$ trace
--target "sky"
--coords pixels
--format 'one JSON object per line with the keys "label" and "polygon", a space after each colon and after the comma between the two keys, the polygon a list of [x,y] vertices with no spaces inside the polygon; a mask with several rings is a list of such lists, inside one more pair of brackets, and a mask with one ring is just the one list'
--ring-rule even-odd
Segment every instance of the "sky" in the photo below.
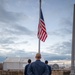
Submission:
{"label": "sky", "polygon": [[[39,0],[0,0],[0,61],[3,61],[3,58],[10,57],[34,57],[35,55],[38,51],[38,40],[37,35],[39,19]],[[42,0],[42,6],[41,6],[45,22],[48,35],[48,36],[45,42],[42,42],[41,40],[41,47],[40,49],[42,57],[46,60],[52,61],[65,60],[71,60],[72,42],[72,36],[73,18],[73,12],[75,0]]]}

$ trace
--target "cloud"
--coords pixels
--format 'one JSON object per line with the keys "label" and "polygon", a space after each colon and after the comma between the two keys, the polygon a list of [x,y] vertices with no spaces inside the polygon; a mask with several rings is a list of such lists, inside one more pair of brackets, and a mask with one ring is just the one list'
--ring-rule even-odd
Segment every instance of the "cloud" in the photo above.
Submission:
{"label": "cloud", "polygon": [[71,57],[72,44],[71,41],[63,41],[65,42],[55,44],[51,46],[46,48],[49,54],[44,56],[47,56],[45,57],[51,60],[63,60],[68,58],[69,60]]}
{"label": "cloud", "polygon": [[[0,27],[1,25],[0,32],[2,34],[7,34],[5,35],[9,34],[12,35],[10,34],[19,35],[30,35],[34,33],[25,27],[21,25],[18,25],[15,23],[20,21],[18,20],[24,20],[24,18],[27,18],[24,14],[15,12],[10,12],[6,10],[5,11],[5,6],[4,5],[6,1],[2,0],[4,1],[0,1],[1,2],[0,5]],[[2,6],[2,4],[3,4],[3,5]]]}
{"label": "cloud", "polygon": [[[71,21],[73,21],[68,18],[66,19],[64,19],[60,20],[60,22],[58,26],[58,29],[56,29],[52,31],[48,32],[49,35],[55,37],[53,36],[58,37],[60,37],[64,38],[65,36],[65,39],[68,35],[69,38],[67,39],[71,39],[72,33],[72,28],[73,26]],[[59,36],[57,36],[57,35],[58,35]]]}
{"label": "cloud", "polygon": [[73,27],[71,18],[69,19],[70,18],[65,18],[61,20],[59,25],[61,29],[59,31],[64,34],[66,35],[67,34],[72,34],[72,25]]}
{"label": "cloud", "polygon": [[71,41],[65,41],[65,42],[54,44],[56,45],[51,46],[51,50],[55,52],[55,53],[66,54],[70,54],[71,52],[72,45]]}
{"label": "cloud", "polygon": [[[53,61],[54,60],[58,60],[56,61],[61,60],[66,60],[66,59],[70,60],[71,59],[69,55],[64,55],[58,54],[60,55],[55,54],[45,53],[43,53],[43,58],[46,60]],[[45,54],[45,55],[44,56],[44,54]]]}
{"label": "cloud", "polygon": [[[48,35],[54,37],[63,38],[71,39],[72,34],[72,30],[70,30],[66,28],[61,28],[53,31],[49,32],[48,31]],[[69,38],[67,38],[67,37],[68,37]]]}
{"label": "cloud", "polygon": [[1,56],[0,57],[0,62],[3,62],[6,58],[7,57]]}
{"label": "cloud", "polygon": [[[36,54],[36,52],[27,52],[23,50],[15,50],[15,49],[11,49],[11,51],[5,52],[5,54],[4,55],[0,53],[0,55],[3,55],[4,57],[28,57],[28,58],[34,58],[35,59],[35,54]],[[53,60],[65,60],[65,59],[72,59],[70,58],[70,55],[67,55],[67,54],[60,54],[60,52],[57,54],[55,52],[54,53],[44,53],[44,52],[41,52],[41,55],[42,55],[42,59],[46,60],[53,61]],[[13,51],[11,52],[11,51]]]}
{"label": "cloud", "polygon": [[[61,43],[58,43],[46,48],[47,52],[41,52],[42,56],[45,60],[66,60],[66,59],[69,59],[70,60],[71,59],[71,49],[72,47],[71,46],[72,44],[71,41],[65,41]],[[19,49],[12,48],[9,45],[7,46],[7,45],[3,45],[2,47],[4,47],[5,50],[3,51],[3,50],[0,50],[1,51],[1,54],[0,55],[4,55],[5,57],[7,56],[7,57],[12,57],[12,56],[15,56],[15,57],[35,57],[36,52],[26,52],[24,49],[21,49],[19,50]],[[27,42],[26,42],[27,45]],[[6,51],[5,51],[6,50]],[[4,53],[4,54],[3,54]]]}
{"label": "cloud", "polygon": [[10,48],[11,50],[8,49],[8,52],[6,52],[3,54],[0,53],[1,57],[3,55],[5,57],[34,57],[35,53],[36,52],[27,52],[23,50],[18,50]]}
{"label": "cloud", "polygon": [[16,21],[19,17],[18,16],[20,15],[16,15],[10,12],[5,11],[3,7],[1,5],[0,8],[0,21],[5,22],[11,22]]}
{"label": "cloud", "polygon": [[13,44],[15,42],[13,41],[9,38],[7,38],[5,39],[0,40],[0,44]]}
{"label": "cloud", "polygon": [[20,20],[24,20],[22,19],[27,18],[27,16],[22,13],[16,12],[11,12],[6,10],[5,7],[6,1],[2,0],[4,1],[0,1],[1,2],[0,5],[0,22],[11,23],[16,22]]}
{"label": "cloud", "polygon": [[2,62],[8,57],[23,57],[35,59],[35,54],[37,53],[33,52],[26,52],[23,50],[17,50],[11,49],[12,51],[13,52],[9,51],[8,53],[4,52],[4,55],[0,53],[0,62]]}
{"label": "cloud", "polygon": [[61,27],[68,28],[72,29],[72,23],[73,25],[72,20],[71,18],[64,18],[60,20],[60,24],[59,24]]}
{"label": "cloud", "polygon": [[7,28],[6,26],[4,33],[6,30],[7,33],[15,35],[30,35],[28,36],[34,35],[33,31],[31,31],[27,28],[23,26],[19,25],[15,24],[17,25],[11,25]]}

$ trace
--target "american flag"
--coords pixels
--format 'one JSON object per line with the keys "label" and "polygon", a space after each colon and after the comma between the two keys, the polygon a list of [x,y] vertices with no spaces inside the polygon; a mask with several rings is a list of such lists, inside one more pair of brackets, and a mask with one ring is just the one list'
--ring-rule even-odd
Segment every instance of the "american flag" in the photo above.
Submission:
{"label": "american flag", "polygon": [[37,34],[39,39],[44,42],[45,42],[46,39],[48,35],[47,36],[46,28],[43,16],[42,10],[40,10],[40,18],[38,28],[38,34]]}

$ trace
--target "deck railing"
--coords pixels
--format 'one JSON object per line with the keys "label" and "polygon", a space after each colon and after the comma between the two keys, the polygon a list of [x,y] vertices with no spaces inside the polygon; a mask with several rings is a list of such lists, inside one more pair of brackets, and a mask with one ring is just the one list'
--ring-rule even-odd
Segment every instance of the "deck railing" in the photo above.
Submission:
{"label": "deck railing", "polygon": [[[0,70],[0,75],[24,75],[23,71],[6,71]],[[53,70],[52,73],[52,75],[70,75],[70,70]]]}

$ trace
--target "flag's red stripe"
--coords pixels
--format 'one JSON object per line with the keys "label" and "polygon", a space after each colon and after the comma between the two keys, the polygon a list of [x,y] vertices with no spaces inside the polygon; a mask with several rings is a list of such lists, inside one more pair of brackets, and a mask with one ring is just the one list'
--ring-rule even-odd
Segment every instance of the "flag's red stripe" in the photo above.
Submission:
{"label": "flag's red stripe", "polygon": [[42,27],[46,30],[45,23],[41,20],[40,19],[40,23]]}
{"label": "flag's red stripe", "polygon": [[47,33],[43,30],[42,29],[39,33],[39,37],[41,41],[42,39],[43,43],[45,41],[47,37]]}
{"label": "flag's red stripe", "polygon": [[43,20],[41,19],[40,18],[41,23],[45,26],[45,24]]}
{"label": "flag's red stripe", "polygon": [[[47,37],[46,27],[44,21],[42,13],[41,14],[41,15],[38,27],[38,35],[37,35],[40,40],[44,42],[45,42],[45,41]],[[42,11],[42,10],[41,9],[41,11]]]}

